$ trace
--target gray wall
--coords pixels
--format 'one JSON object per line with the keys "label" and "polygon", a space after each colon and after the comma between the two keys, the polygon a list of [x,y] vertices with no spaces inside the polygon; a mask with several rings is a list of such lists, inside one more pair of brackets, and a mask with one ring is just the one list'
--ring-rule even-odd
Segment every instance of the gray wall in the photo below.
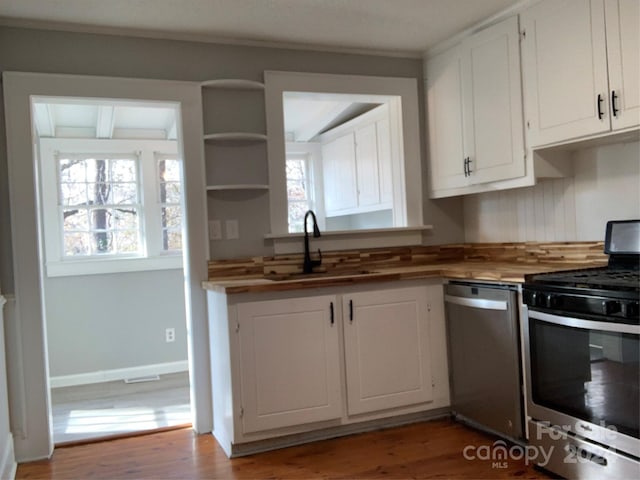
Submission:
{"label": "gray wall", "polygon": [[[184,295],[184,272],[179,269],[157,271],[47,278],[45,282],[45,296],[50,377],[69,375],[187,360],[187,338]],[[172,327],[176,330],[175,342],[165,343],[165,329]]]}
{"label": "gray wall", "polygon": [[[424,125],[422,60],[412,59],[281,49],[252,47],[102,35],[81,34],[7,27],[0,27],[0,70],[51,73],[80,74],[199,81],[217,78],[239,78],[262,80],[263,70],[275,70],[405,77],[417,78],[420,87],[421,117]],[[269,224],[268,195],[243,197],[236,193],[225,197],[215,193],[208,198],[209,207],[218,212],[212,216],[222,219],[239,218],[241,241],[223,241],[212,244],[212,256],[223,257],[270,253],[272,248],[263,239]],[[424,238],[429,244],[463,241],[462,204],[460,199],[439,201],[424,201],[425,222],[434,225],[434,231]],[[13,292],[13,275],[10,260],[10,243],[6,164],[6,141],[4,137],[4,112],[0,116],[1,136],[0,145],[0,284],[5,292]],[[209,112],[219,111],[221,115],[205,118],[205,128],[233,128],[239,123],[262,125],[265,107],[248,106],[237,109],[229,108],[223,100]],[[424,168],[425,148],[423,139],[422,143]],[[236,105],[231,97],[228,104]],[[224,215],[228,208],[233,214]]]}

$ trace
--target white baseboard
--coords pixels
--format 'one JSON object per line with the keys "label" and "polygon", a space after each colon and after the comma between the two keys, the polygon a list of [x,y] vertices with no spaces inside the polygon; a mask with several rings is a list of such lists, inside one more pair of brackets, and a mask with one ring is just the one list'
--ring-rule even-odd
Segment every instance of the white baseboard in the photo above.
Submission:
{"label": "white baseboard", "polygon": [[12,480],[15,478],[17,467],[14,450],[13,437],[11,433],[8,433],[5,443],[1,446],[2,450],[0,453],[0,479],[5,480],[7,479]]}
{"label": "white baseboard", "polygon": [[50,387],[54,388],[89,384],[115,381],[157,375],[188,371],[188,360],[126,368],[98,371],[79,374],[50,377]]}

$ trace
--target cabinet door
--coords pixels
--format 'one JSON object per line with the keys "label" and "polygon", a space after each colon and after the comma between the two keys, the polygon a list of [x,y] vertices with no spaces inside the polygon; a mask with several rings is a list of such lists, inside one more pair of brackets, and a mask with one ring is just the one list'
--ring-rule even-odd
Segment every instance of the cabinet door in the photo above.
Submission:
{"label": "cabinet door", "polygon": [[378,153],[376,123],[371,123],[355,131],[356,153],[356,169],[357,183],[358,207],[367,207],[380,204],[380,191],[378,161]]}
{"label": "cabinet door", "polygon": [[352,415],[432,401],[432,382],[429,343],[429,324],[426,287],[414,287],[404,289],[377,291],[345,295],[343,299],[343,308],[348,412]]}
{"label": "cabinet door", "polygon": [[640,2],[636,0],[606,0],[605,7],[607,47],[607,57],[609,69],[609,82],[611,109],[611,123],[614,130],[640,125]]}
{"label": "cabinet door", "polygon": [[430,180],[432,196],[434,192],[468,185],[468,180],[464,173],[464,144],[462,98],[462,58],[459,46],[448,51],[430,60],[427,64],[426,72],[427,80],[427,101],[429,148]]}
{"label": "cabinet door", "polygon": [[546,0],[523,12],[521,19],[525,36],[522,45],[529,146],[537,146],[607,131],[610,130],[604,13],[603,0]]}
{"label": "cabinet door", "polygon": [[377,143],[379,172],[380,194],[380,201],[384,206],[388,204],[388,208],[392,208],[393,196],[392,158],[391,147],[390,127],[388,117],[376,122]]}
{"label": "cabinet door", "polygon": [[463,110],[465,125],[465,157],[469,158],[470,181],[475,184],[520,177],[525,175],[525,161],[518,20],[515,16],[505,20],[470,37],[463,44],[466,60],[463,64]]}
{"label": "cabinet door", "polygon": [[354,134],[351,132],[322,145],[322,154],[324,189],[325,208],[327,216],[338,215],[345,210],[357,208],[356,168]]}
{"label": "cabinet door", "polygon": [[332,317],[332,305],[336,300],[334,296],[322,296],[305,298],[244,303],[237,306],[243,416],[243,431],[247,433],[339,418],[342,411],[339,366],[339,349],[337,323]]}

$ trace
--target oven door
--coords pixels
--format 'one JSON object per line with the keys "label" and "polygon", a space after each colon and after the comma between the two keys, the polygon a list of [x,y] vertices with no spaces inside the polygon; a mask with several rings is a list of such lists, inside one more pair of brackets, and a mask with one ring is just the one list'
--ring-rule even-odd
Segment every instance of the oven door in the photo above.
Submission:
{"label": "oven door", "polygon": [[534,420],[545,422],[580,436],[614,448],[640,458],[639,421],[639,365],[640,357],[639,348],[640,326],[591,320],[557,315],[525,307],[523,318],[527,400],[527,415]]}

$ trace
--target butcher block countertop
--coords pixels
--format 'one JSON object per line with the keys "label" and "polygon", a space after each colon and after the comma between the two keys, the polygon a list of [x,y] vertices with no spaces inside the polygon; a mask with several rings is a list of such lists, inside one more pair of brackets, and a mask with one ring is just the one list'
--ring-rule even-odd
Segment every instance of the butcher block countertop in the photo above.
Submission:
{"label": "butcher block countertop", "polygon": [[253,292],[271,292],[351,285],[387,281],[440,278],[517,283],[524,282],[525,275],[606,265],[607,257],[603,253],[602,242],[583,242],[541,243],[527,242],[523,243],[462,244],[456,245],[404,247],[356,251],[330,252],[323,254],[323,263],[320,271],[310,274],[301,274],[302,256],[296,255],[213,261],[209,263],[209,279],[203,283],[203,288],[233,294]]}

